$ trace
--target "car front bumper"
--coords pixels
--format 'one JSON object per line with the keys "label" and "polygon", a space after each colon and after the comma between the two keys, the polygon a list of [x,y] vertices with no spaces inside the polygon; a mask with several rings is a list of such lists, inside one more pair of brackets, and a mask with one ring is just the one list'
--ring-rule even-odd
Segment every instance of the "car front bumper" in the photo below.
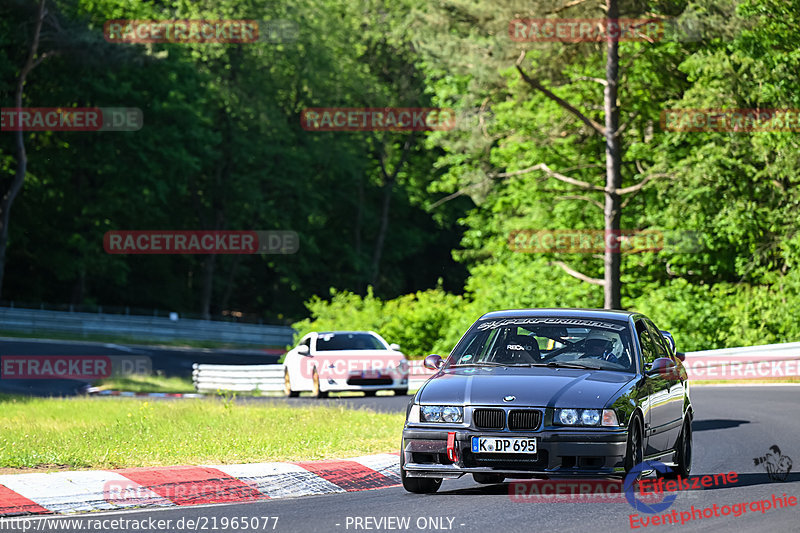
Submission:
{"label": "car front bumper", "polygon": [[320,384],[321,390],[329,392],[360,391],[398,390],[403,391],[407,390],[409,386],[408,377],[401,378],[365,379],[355,379],[351,377],[347,379],[337,379],[321,380]]}
{"label": "car front bumper", "polygon": [[[469,429],[424,428],[407,426],[403,432],[402,448],[404,467],[407,477],[458,478],[465,474],[478,473],[504,474],[508,477],[561,476],[603,476],[624,474],[624,460],[627,444],[627,429],[574,430],[547,429],[531,432],[492,431]],[[486,436],[502,438],[515,437],[535,437],[537,441],[537,453],[533,455],[521,454],[473,453],[471,448],[472,436]],[[447,445],[449,433],[454,433],[455,462],[449,459]]]}

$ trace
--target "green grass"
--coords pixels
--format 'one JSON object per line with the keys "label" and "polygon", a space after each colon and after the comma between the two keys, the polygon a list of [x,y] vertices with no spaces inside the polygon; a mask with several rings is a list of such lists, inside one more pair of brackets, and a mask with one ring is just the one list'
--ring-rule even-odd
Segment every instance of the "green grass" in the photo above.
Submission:
{"label": "green grass", "polygon": [[104,390],[114,390],[150,393],[154,392],[177,393],[193,393],[195,390],[191,378],[177,377],[168,377],[156,375],[152,375],[146,376],[138,374],[134,374],[126,377],[119,377],[104,379],[96,381],[93,385]]}
{"label": "green grass", "polygon": [[219,464],[335,458],[396,451],[399,445],[404,416],[338,407],[287,407],[262,403],[238,402],[222,399],[187,399],[176,401],[145,401],[132,398],[31,398],[0,396],[0,467],[31,468],[47,465],[65,465],[71,468],[111,468],[172,465]]}

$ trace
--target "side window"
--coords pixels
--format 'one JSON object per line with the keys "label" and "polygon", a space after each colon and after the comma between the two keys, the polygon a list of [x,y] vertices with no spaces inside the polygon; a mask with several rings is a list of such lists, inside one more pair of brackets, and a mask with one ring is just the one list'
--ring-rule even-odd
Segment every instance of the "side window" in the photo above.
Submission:
{"label": "side window", "polygon": [[654,341],[655,346],[657,354],[657,357],[669,357],[670,351],[663,337],[654,325],[648,320],[646,323],[648,327],[650,335]]}
{"label": "side window", "polygon": [[636,321],[636,328],[642,352],[642,356],[644,364],[652,363],[658,356],[655,345],[645,324],[642,320]]}

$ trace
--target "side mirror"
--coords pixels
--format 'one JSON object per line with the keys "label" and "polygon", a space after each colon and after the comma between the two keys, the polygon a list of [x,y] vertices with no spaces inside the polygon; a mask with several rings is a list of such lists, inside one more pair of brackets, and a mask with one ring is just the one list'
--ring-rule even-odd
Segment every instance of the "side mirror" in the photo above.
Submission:
{"label": "side mirror", "polygon": [[306,345],[299,345],[297,348],[297,352],[298,354],[303,356],[307,356],[310,354],[310,350],[308,346]]}
{"label": "side mirror", "polygon": [[686,357],[685,353],[681,352],[676,352],[675,354],[678,359],[683,362],[685,362]]}
{"label": "side mirror", "polygon": [[676,344],[674,339],[670,332],[662,330],[660,332],[667,341],[669,345],[673,355],[676,354]]}
{"label": "side mirror", "polygon": [[441,355],[434,354],[427,356],[424,360],[423,367],[433,370],[439,370],[443,365],[443,361]]}
{"label": "side mirror", "polygon": [[396,343],[391,343],[389,346],[390,349],[396,351],[400,351],[400,345]]}
{"label": "side mirror", "polygon": [[669,358],[665,357],[655,359],[652,364],[647,365],[646,374],[648,376],[659,376],[668,380],[676,380],[680,379],[678,368],[676,364]]}

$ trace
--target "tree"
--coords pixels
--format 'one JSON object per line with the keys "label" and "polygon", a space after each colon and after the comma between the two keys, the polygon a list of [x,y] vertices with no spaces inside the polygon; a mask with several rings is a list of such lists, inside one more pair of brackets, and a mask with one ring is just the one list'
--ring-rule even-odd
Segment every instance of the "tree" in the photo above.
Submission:
{"label": "tree", "polygon": [[[11,207],[22,188],[26,176],[28,159],[25,146],[24,131],[20,129],[15,132],[16,148],[16,169],[10,181],[0,192],[3,196],[0,200],[0,297],[1,299],[4,278],[6,255],[6,250],[8,242]],[[26,60],[19,72],[16,83],[14,102],[16,109],[21,109],[23,104],[23,97],[28,75],[49,56],[55,52],[49,51],[39,55],[39,44],[42,27],[48,14],[44,0],[40,0],[33,23],[33,29]]]}
{"label": "tree", "polygon": [[[449,184],[442,187],[458,187],[444,201],[467,193],[480,203],[499,181],[520,177],[534,172],[589,192],[601,192],[606,243],[602,278],[587,274],[561,260],[548,262],[579,280],[604,287],[604,305],[608,308],[620,308],[622,279],[619,240],[624,196],[639,193],[654,179],[669,176],[668,172],[650,172],[639,159],[643,152],[630,153],[633,160],[625,161],[628,148],[623,141],[622,131],[638,129],[643,119],[637,110],[627,113],[627,122],[620,124],[621,72],[619,39],[609,37],[605,43],[605,78],[600,78],[590,72],[594,65],[592,54],[600,51],[596,43],[554,47],[544,43],[534,43],[527,49],[508,45],[508,22],[527,13],[570,15],[592,18],[599,6],[592,2],[571,2],[557,8],[548,3],[536,2],[527,8],[514,1],[505,2],[492,14],[481,5],[455,1],[438,11],[434,7],[421,16],[419,39],[424,43],[421,47],[436,63],[450,65],[457,74],[435,70],[431,75],[442,96],[448,99],[461,92],[471,103],[486,97],[480,105],[481,111],[492,107],[495,120],[508,101],[513,82],[507,72],[509,64],[526,85],[570,116],[579,120],[582,127],[575,135],[587,146],[575,150],[576,159],[569,159],[557,149],[546,154],[546,159],[568,160],[572,172],[552,170],[549,162],[538,161],[522,167],[509,158],[512,167],[498,168],[498,158],[493,155],[514,145],[517,149],[517,161],[533,158],[545,150],[519,150],[522,144],[535,145],[534,138],[527,143],[519,140],[520,132],[508,124],[477,128],[466,146],[440,136],[443,145],[452,153],[444,160],[455,165]],[[589,139],[593,136],[602,142],[606,185],[596,185],[593,179],[580,179],[567,175],[573,172],[584,175],[600,162],[592,153],[597,144]],[[592,119],[591,90],[580,89],[577,82],[602,83],[604,121]],[[621,12],[619,0],[607,0],[602,8],[609,36]],[[624,17],[659,17],[640,5],[627,4]],[[623,167],[635,165],[636,182],[623,187]],[[587,205],[598,205],[590,196],[562,195],[559,200],[576,200]],[[630,68],[648,50],[636,49],[634,44],[628,49],[635,53],[626,67]],[[641,48],[649,46],[656,50],[648,55],[664,54],[668,62],[675,53],[659,51],[650,38]],[[473,150],[476,159],[469,161],[463,157],[465,148]],[[557,148],[563,141],[545,138],[548,147]],[[560,94],[568,86],[576,88],[568,98]],[[432,33],[440,39],[434,44],[425,37]],[[484,142],[472,140],[482,132]],[[528,64],[534,65],[535,75],[528,70]],[[576,228],[574,219],[568,227]],[[455,79],[458,89],[451,88]],[[516,58],[510,58],[516,48]]]}

